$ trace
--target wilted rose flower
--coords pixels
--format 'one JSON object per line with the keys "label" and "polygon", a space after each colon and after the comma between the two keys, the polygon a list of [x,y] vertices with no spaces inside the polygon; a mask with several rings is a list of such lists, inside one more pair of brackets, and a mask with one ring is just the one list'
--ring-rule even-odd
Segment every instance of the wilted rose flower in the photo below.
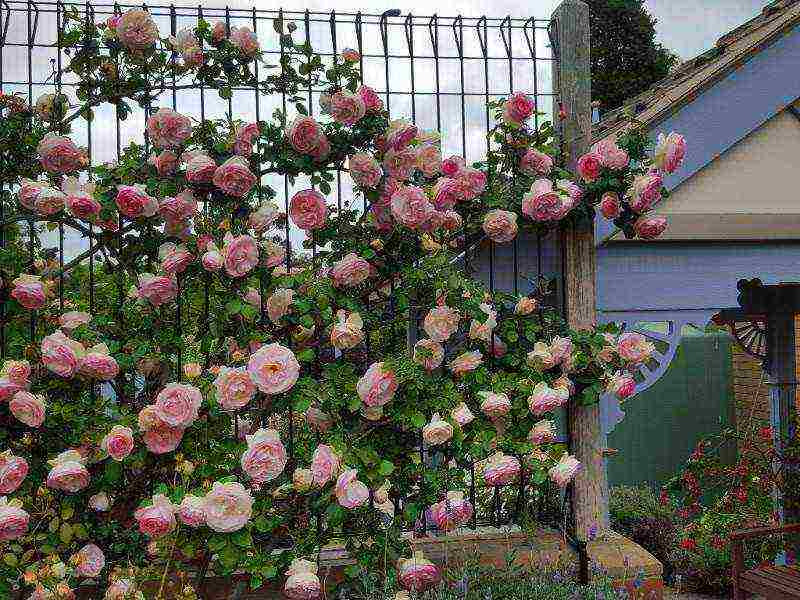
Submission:
{"label": "wilted rose flower", "polygon": [[9,404],[9,410],[16,419],[30,427],[38,429],[45,420],[46,403],[43,395],[35,395],[25,390],[20,390],[15,393]]}
{"label": "wilted rose flower", "polygon": [[117,20],[115,29],[116,35],[123,47],[132,51],[141,51],[147,49],[153,45],[159,37],[158,29],[154,21],[148,11],[141,9],[133,9],[126,12]]}
{"label": "wilted rose flower", "polygon": [[356,508],[366,503],[369,497],[369,490],[365,484],[357,479],[358,473],[356,469],[347,469],[340,474],[337,480],[335,488],[335,493],[338,503],[345,508],[352,509]]}
{"label": "wilted rose flower", "polygon": [[233,156],[228,159],[214,171],[213,180],[214,185],[230,196],[239,197],[245,196],[252,188],[256,182],[256,176],[251,172],[248,161],[241,156]]}
{"label": "wilted rose flower", "polygon": [[83,547],[72,557],[72,561],[75,565],[76,569],[76,574],[81,577],[95,578],[99,576],[105,565],[105,557],[101,549],[94,544],[88,544]]}
{"label": "wilted rose flower", "polygon": [[532,351],[527,354],[526,361],[529,366],[545,371],[555,367],[556,361],[552,354],[552,351],[549,345],[541,341],[535,343]]}
{"label": "wilted rose flower", "polygon": [[461,354],[450,362],[448,366],[453,374],[458,375],[471,371],[478,367],[482,362],[482,355],[480,351],[476,350],[477,351],[468,351]]}
{"label": "wilted rose flower", "polygon": [[202,374],[202,367],[199,363],[195,362],[191,362],[183,365],[184,375],[189,379],[195,379]]}
{"label": "wilted rose flower", "polygon": [[250,123],[242,126],[237,125],[235,129],[233,148],[234,153],[241,156],[248,157],[252,154],[252,146],[260,134],[259,123]]}
{"label": "wilted rose flower", "polygon": [[483,229],[487,236],[493,241],[497,243],[505,243],[511,241],[516,237],[518,229],[517,222],[517,214],[513,212],[497,209],[489,211],[484,217],[483,224]]}
{"label": "wilted rose flower", "polygon": [[356,92],[361,98],[365,105],[367,112],[380,112],[383,108],[383,102],[373,89],[365,85],[361,85]]}
{"label": "wilted rose flower", "polygon": [[647,361],[655,350],[654,344],[641,334],[634,332],[626,332],[619,336],[617,343],[617,351],[622,359],[634,364],[638,364]]}
{"label": "wilted rose flower", "polygon": [[336,321],[332,327],[330,339],[333,346],[339,350],[344,350],[352,348],[358,345],[364,339],[363,322],[359,313],[355,312],[348,315],[345,310],[341,309],[336,314]]}
{"label": "wilted rose flower", "polygon": [[654,239],[660,236],[667,227],[667,221],[664,217],[658,216],[653,217],[639,217],[634,223],[634,230],[637,236],[642,239]]}
{"label": "wilted rose flower", "polygon": [[551,421],[546,419],[537,422],[529,433],[528,439],[534,444],[545,444],[554,442],[557,438],[555,424]]}
{"label": "wilted rose flower", "polygon": [[359,187],[366,189],[371,189],[376,187],[381,180],[382,174],[380,165],[376,159],[367,153],[356,153],[350,157],[348,163],[350,176]]}
{"label": "wilted rose flower", "polygon": [[635,391],[636,383],[633,377],[620,371],[617,371],[610,380],[608,384],[607,391],[616,395],[618,399],[623,400],[631,396]]}
{"label": "wilted rose flower", "polygon": [[323,432],[330,428],[333,421],[330,415],[320,409],[316,406],[313,405],[306,410],[305,417],[306,421],[311,428],[319,432]]}
{"label": "wilted rose flower", "polygon": [[317,565],[310,561],[303,559],[294,559],[286,573],[287,577],[284,587],[284,595],[290,600],[316,600],[321,597],[322,593],[320,580],[317,575]]}
{"label": "wilted rose flower", "polygon": [[89,473],[85,466],[86,461],[77,450],[68,450],[58,455],[55,459],[48,461],[52,468],[48,474],[46,482],[47,487],[70,493],[75,493],[83,489],[89,485],[90,477]]}
{"label": "wilted rose flower", "polygon": [[89,498],[88,506],[93,510],[97,512],[106,512],[110,507],[111,502],[109,496],[104,492],[100,492],[93,495]]}
{"label": "wilted rose flower", "polygon": [[290,312],[294,293],[293,289],[279,288],[268,297],[266,305],[268,316],[273,323],[278,323],[282,317]]}
{"label": "wilted rose flower", "polygon": [[131,429],[127,427],[119,425],[115,425],[103,438],[100,445],[101,449],[109,454],[115,461],[120,461],[129,456],[134,446],[133,433]]}
{"label": "wilted rose flower", "polygon": [[381,407],[391,401],[398,388],[398,383],[394,371],[388,369],[384,369],[383,362],[373,362],[364,374],[358,381],[356,389],[359,396],[364,404],[368,407]]}
{"label": "wilted rose flower", "polygon": [[423,329],[430,338],[438,342],[445,342],[457,331],[460,318],[460,314],[458,310],[445,305],[441,305],[433,308],[427,314],[423,322]]}
{"label": "wilted rose flower", "polygon": [[63,117],[69,105],[68,98],[63,94],[50,94],[42,94],[37,100],[34,106],[34,110],[35,114],[45,121],[58,121]]}
{"label": "wilted rose flower", "polygon": [[231,27],[229,41],[243,53],[247,57],[253,57],[260,51],[260,46],[256,34],[246,25],[241,27]]}
{"label": "wilted rose flower", "polygon": [[417,341],[414,347],[413,361],[429,371],[437,368],[442,364],[444,356],[444,350],[440,343],[432,339],[425,338]]}
{"label": "wilted rose flower", "polygon": [[550,347],[550,353],[556,363],[562,363],[570,358],[573,348],[573,344],[571,338],[556,336],[551,340]]}
{"label": "wilted rose flower", "polygon": [[187,384],[169,383],[157,395],[154,403],[155,413],[162,422],[172,427],[187,428],[198,418],[198,411],[202,403],[202,394],[198,388]]}
{"label": "wilted rose flower", "polygon": [[453,435],[453,426],[449,423],[441,418],[439,413],[434,413],[429,423],[423,427],[423,439],[427,445],[432,446],[440,445],[450,440]]}
{"label": "wilted rose flower", "polygon": [[139,275],[139,284],[137,292],[138,296],[150,302],[155,308],[172,301],[177,297],[178,291],[177,283],[175,278],[171,276],[161,275],[154,275],[147,273]]}
{"label": "wilted rose flower", "polygon": [[291,199],[289,211],[289,215],[294,224],[300,228],[309,231],[324,227],[327,219],[328,211],[324,196],[315,190],[308,189],[297,192]]}
{"label": "wilted rose flower", "polygon": [[464,493],[461,491],[448,491],[445,499],[431,506],[431,517],[433,521],[440,530],[447,531],[451,531],[467,523],[473,515],[473,508],[470,502],[464,498]]}
{"label": "wilted rose flower", "polygon": [[252,512],[253,498],[248,490],[238,482],[226,483],[215,482],[210,492],[205,496],[204,509],[207,525],[214,531],[221,533],[227,533],[239,530],[245,526],[249,520]]}
{"label": "wilted rose flower", "polygon": [[287,452],[280,439],[278,432],[273,429],[259,429],[251,435],[246,435],[247,449],[243,454],[240,461],[243,471],[256,483],[264,483],[274,480],[283,472],[287,462]]}
{"label": "wilted rose flower", "polygon": [[322,486],[333,479],[336,478],[341,467],[341,459],[329,445],[321,444],[316,448],[312,457],[311,470],[313,477],[313,484],[317,486]]}
{"label": "wilted rose flower", "polygon": [[155,494],[152,499],[152,505],[143,507],[135,511],[134,516],[138,523],[140,532],[153,539],[160,538],[174,530],[176,526],[175,512],[176,508],[165,494]]}
{"label": "wilted rose flower", "polygon": [[189,118],[170,108],[162,107],[147,119],[147,131],[154,146],[164,149],[174,148],[180,145],[191,136],[192,132],[191,122]]}
{"label": "wilted rose flower", "polygon": [[600,211],[604,218],[611,220],[618,218],[621,213],[621,203],[618,194],[614,192],[605,192],[601,198],[600,205]]}
{"label": "wilted rose flower", "polygon": [[435,585],[440,579],[439,571],[435,565],[425,558],[422,551],[420,550],[414,552],[411,558],[400,558],[397,565],[399,582],[405,589],[417,592],[421,592]]}
{"label": "wilted rose flower", "polygon": [[336,287],[350,287],[358,285],[366,280],[371,275],[371,269],[369,263],[364,259],[354,253],[349,253],[340,260],[335,262],[330,272],[333,282]]}
{"label": "wilted rose flower", "polygon": [[144,596],[137,588],[135,583],[128,579],[118,579],[113,582],[107,590],[104,600],[144,600]]}
{"label": "wilted rose flower", "polygon": [[78,148],[71,139],[65,136],[60,136],[52,132],[45,135],[38,145],[37,149],[42,167],[48,172],[56,174],[62,174],[76,171],[88,164],[88,157],[84,150]]}
{"label": "wilted rose flower", "polygon": [[84,356],[85,351],[84,347],[81,343],[66,337],[61,330],[57,330],[52,334],[42,339],[41,346],[42,361],[46,368],[52,372],[64,378],[71,378],[77,371],[80,359]]}
{"label": "wilted rose flower", "polygon": [[552,481],[561,487],[565,487],[574,477],[581,467],[581,463],[574,457],[565,452],[562,456],[558,463],[549,470],[549,474]]}
{"label": "wilted rose flower", "polygon": [[133,219],[143,217],[152,217],[157,213],[159,206],[158,201],[154,198],[147,194],[145,186],[138,184],[133,185],[119,185],[116,197],[116,203],[120,212],[127,217]]}
{"label": "wilted rose flower", "polygon": [[686,145],[684,137],[672,131],[667,137],[660,133],[658,137],[658,142],[654,153],[653,162],[656,168],[660,169],[667,173],[672,173],[680,167],[683,161],[685,154]]}
{"label": "wilted rose flower", "polygon": [[554,163],[552,158],[548,155],[535,149],[530,149],[520,158],[519,170],[523,173],[531,177],[548,175],[551,171]]}
{"label": "wilted rose flower", "polygon": [[226,23],[219,21],[214,24],[212,31],[212,40],[214,43],[218,43],[225,39],[227,35]]}
{"label": "wilted rose flower", "polygon": [[24,458],[16,456],[8,449],[4,452],[0,453],[0,495],[5,495],[13,493],[22,483],[28,474],[29,468],[27,462]]}
{"label": "wilted rose flower", "polygon": [[30,310],[40,309],[45,305],[47,297],[47,289],[40,276],[26,274],[21,274],[11,282],[13,287],[10,295],[24,307]]}
{"label": "wilted rose flower", "polygon": [[185,495],[177,509],[176,514],[179,521],[184,524],[196,528],[205,525],[204,498],[193,495]]}
{"label": "wilted rose flower", "polygon": [[247,405],[255,395],[256,387],[245,368],[242,367],[238,368],[222,367],[219,372],[214,382],[217,401],[224,410],[230,411],[237,410]]}
{"label": "wilted rose flower", "polygon": [[235,237],[229,234],[226,234],[222,253],[224,260],[225,271],[232,277],[241,277],[253,270],[258,263],[258,248],[254,239],[248,235],[240,235]]}
{"label": "wilted rose flower", "polygon": [[505,455],[499,451],[485,460],[482,466],[484,479],[489,486],[502,486],[512,482],[518,476],[520,469],[520,462],[514,457]]}
{"label": "wilted rose flower", "polygon": [[0,496],[0,541],[6,542],[17,539],[25,535],[28,530],[29,518],[29,514],[21,508],[23,503],[19,500],[9,500],[4,496]]}
{"label": "wilted rose flower", "polygon": [[351,126],[358,122],[366,113],[366,106],[364,100],[359,95],[340,90],[331,95],[330,113],[334,120],[347,126]]}
{"label": "wilted rose flower", "polygon": [[436,143],[426,143],[417,147],[416,157],[417,167],[425,177],[430,178],[434,177],[440,172],[442,160],[441,153],[441,148],[438,142]]}
{"label": "wilted rose flower", "polygon": [[247,368],[249,375],[260,391],[269,395],[284,393],[293,387],[299,376],[300,366],[293,352],[288,348],[276,343],[271,343],[260,348],[250,356]]}

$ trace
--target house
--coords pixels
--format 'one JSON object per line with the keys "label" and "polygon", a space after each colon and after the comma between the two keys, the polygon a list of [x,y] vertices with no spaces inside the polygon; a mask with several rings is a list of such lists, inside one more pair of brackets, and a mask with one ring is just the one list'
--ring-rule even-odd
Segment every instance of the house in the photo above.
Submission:
{"label": "house", "polygon": [[[686,136],[689,150],[682,168],[664,180],[672,195],[656,210],[671,222],[663,237],[654,241],[627,240],[604,221],[597,224],[598,264],[597,282],[598,320],[621,322],[648,335],[657,346],[657,360],[641,369],[640,397],[630,402],[623,439],[632,446],[620,449],[620,456],[656,445],[671,445],[671,452],[687,456],[699,433],[698,422],[711,427],[710,418],[719,418],[719,405],[666,397],[657,384],[675,356],[688,325],[702,330],[721,309],[737,306],[737,280],[758,277],[766,283],[797,281],[800,276],[800,41],[800,0],[779,0],[766,6],[760,15],[720,38],[712,49],[682,64],[669,76],[596,123],[593,130],[594,141],[621,134],[631,114],[647,128],[653,138],[676,130]],[[738,426],[767,418],[766,391],[757,362],[764,337],[757,324],[741,324],[733,334],[752,357],[735,347],[730,380],[737,403]],[[614,431],[622,414],[614,400],[605,398],[603,416],[612,448],[621,431]],[[686,428],[663,422],[664,411],[684,412]]]}

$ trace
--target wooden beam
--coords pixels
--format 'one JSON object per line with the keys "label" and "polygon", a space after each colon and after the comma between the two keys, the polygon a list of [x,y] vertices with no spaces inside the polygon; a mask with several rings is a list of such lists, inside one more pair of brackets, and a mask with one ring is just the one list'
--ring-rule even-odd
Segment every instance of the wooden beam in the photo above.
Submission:
{"label": "wooden beam", "polygon": [[[561,148],[566,166],[574,166],[579,156],[588,149],[591,139],[591,87],[589,9],[587,4],[580,0],[564,0],[553,14],[551,38],[558,60],[555,64],[554,80],[562,114],[560,119],[558,106],[553,121],[561,137]],[[576,534],[579,539],[588,540],[593,532],[600,536],[609,529],[608,500],[608,486],[599,405],[585,407],[572,404],[570,410],[571,451],[583,465],[574,482],[574,503]],[[564,276],[566,311],[568,321],[572,327],[579,329],[592,327],[596,320],[596,255],[593,223],[583,227],[571,226],[564,230]]]}

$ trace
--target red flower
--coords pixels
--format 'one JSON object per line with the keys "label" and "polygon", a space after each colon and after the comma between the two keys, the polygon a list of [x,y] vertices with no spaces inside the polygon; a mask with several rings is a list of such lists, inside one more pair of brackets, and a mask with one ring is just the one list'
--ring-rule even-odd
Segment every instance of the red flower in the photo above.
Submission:
{"label": "red flower", "polygon": [[763,427],[759,429],[759,435],[762,439],[767,440],[771,440],[773,436],[772,428],[770,427]]}
{"label": "red flower", "polygon": [[695,540],[690,538],[685,538],[680,543],[680,547],[688,551],[692,551],[697,548],[697,544]]}

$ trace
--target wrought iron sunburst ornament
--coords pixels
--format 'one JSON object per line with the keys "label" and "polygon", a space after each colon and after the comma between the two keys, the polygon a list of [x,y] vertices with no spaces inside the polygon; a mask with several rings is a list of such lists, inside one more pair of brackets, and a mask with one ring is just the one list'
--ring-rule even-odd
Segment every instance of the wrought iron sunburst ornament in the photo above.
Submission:
{"label": "wrought iron sunburst ornament", "polygon": [[751,320],[753,321],[733,322],[727,323],[733,337],[744,351],[747,354],[759,360],[765,360],[767,357],[767,341],[766,322],[759,320]]}

